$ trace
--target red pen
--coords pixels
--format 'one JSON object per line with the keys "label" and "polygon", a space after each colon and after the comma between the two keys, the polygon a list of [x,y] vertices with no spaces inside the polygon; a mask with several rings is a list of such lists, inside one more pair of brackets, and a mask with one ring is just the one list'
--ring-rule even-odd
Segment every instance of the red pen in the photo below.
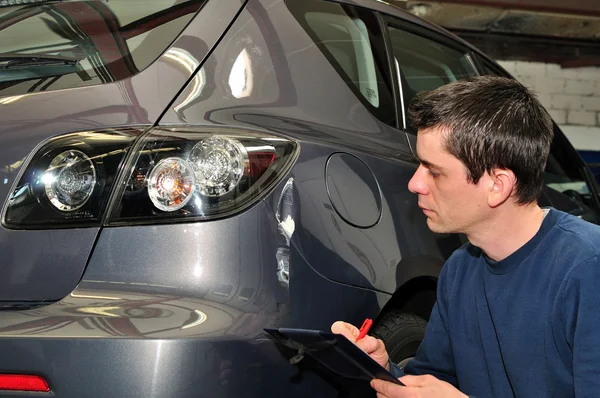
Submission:
{"label": "red pen", "polygon": [[359,334],[356,340],[357,341],[358,341],[365,337],[373,323],[372,319],[367,318],[363,323],[360,329],[359,330]]}

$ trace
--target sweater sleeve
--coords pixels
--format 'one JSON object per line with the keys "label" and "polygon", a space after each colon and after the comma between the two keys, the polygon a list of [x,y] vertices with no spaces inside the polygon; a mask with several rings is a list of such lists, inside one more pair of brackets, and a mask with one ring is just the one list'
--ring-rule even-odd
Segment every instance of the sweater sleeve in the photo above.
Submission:
{"label": "sweater sleeve", "polygon": [[390,368],[390,372],[394,378],[399,378],[405,375],[403,371],[398,365],[391,361],[391,358],[389,361]]}
{"label": "sweater sleeve", "polygon": [[[600,390],[600,336],[598,332],[600,328],[600,288],[600,258],[596,256],[576,266],[566,280],[565,288],[563,292],[564,314],[567,341],[573,352],[573,376],[575,397],[597,397]],[[565,327],[564,323],[558,326]]]}
{"label": "sweater sleeve", "polygon": [[448,319],[447,315],[448,305],[448,293],[449,291],[447,271],[449,262],[444,267],[439,277],[437,291],[437,301],[433,308],[425,333],[424,338],[414,358],[408,362],[404,369],[405,374],[419,375],[428,374],[432,375],[453,385],[457,386],[452,349],[448,331]]}

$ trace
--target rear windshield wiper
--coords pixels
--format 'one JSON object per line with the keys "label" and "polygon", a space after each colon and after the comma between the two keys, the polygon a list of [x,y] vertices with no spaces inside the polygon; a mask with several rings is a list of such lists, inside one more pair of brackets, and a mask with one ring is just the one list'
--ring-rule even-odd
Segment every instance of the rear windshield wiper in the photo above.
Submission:
{"label": "rear windshield wiper", "polygon": [[9,53],[0,53],[0,69],[14,69],[56,66],[76,66],[79,60],[75,58],[71,58],[62,56],[29,54]]}
{"label": "rear windshield wiper", "polygon": [[0,0],[0,7],[8,7],[24,5],[28,5],[36,3],[47,3],[55,1],[63,1],[61,0],[21,0],[16,3],[15,0]]}

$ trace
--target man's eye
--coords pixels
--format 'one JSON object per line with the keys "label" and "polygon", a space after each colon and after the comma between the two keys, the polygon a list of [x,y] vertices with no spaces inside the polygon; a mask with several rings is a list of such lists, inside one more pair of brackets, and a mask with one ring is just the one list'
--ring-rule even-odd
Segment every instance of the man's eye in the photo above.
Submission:
{"label": "man's eye", "polygon": [[430,170],[429,169],[429,174],[434,178],[436,178],[440,176],[440,174],[434,171]]}

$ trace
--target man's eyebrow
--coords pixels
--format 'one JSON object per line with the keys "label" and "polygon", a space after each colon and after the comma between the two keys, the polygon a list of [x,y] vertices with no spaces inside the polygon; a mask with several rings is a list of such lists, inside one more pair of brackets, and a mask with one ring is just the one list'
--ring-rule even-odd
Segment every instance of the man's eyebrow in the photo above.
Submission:
{"label": "man's eyebrow", "polygon": [[424,166],[428,168],[433,168],[437,170],[444,170],[444,168],[440,166],[423,159],[417,157],[417,160]]}

